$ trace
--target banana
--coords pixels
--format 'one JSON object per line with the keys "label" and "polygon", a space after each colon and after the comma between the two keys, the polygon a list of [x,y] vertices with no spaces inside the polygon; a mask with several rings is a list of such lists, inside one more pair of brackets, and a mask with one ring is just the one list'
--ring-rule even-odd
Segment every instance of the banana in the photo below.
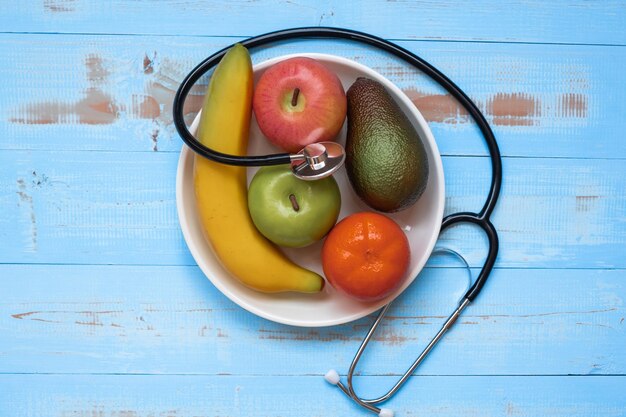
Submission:
{"label": "banana", "polygon": [[[258,232],[250,217],[247,202],[246,168],[219,164],[195,155],[194,180],[198,212],[206,237],[212,246],[214,252],[227,271],[248,287],[264,292],[318,292],[323,288],[324,280],[320,275],[299,266],[291,261],[276,247]],[[253,89],[253,76],[250,55],[245,47],[237,43],[224,56],[213,73],[204,99],[197,137],[204,145],[221,152],[244,156],[247,150]]]}

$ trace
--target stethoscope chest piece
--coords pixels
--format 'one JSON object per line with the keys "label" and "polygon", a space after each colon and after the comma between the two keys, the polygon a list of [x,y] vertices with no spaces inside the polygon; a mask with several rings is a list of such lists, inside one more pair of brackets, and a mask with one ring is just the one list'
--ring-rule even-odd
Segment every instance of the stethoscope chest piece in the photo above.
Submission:
{"label": "stethoscope chest piece", "polygon": [[336,172],[343,164],[345,160],[345,152],[343,146],[334,142],[320,142],[308,145],[299,152],[295,154],[290,155],[292,172],[298,178],[309,181],[316,180],[329,176]]}

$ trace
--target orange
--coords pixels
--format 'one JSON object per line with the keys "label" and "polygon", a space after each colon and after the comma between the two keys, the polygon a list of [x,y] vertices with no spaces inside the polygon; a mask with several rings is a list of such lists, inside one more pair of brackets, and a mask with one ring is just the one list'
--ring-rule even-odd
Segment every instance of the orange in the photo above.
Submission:
{"label": "orange", "polygon": [[329,233],[322,248],[322,266],[327,279],[332,286],[350,296],[365,301],[378,300],[387,296],[399,287],[405,279],[410,262],[410,249],[408,240],[402,229],[390,218],[382,214],[371,212],[361,212],[350,215],[339,222]]}

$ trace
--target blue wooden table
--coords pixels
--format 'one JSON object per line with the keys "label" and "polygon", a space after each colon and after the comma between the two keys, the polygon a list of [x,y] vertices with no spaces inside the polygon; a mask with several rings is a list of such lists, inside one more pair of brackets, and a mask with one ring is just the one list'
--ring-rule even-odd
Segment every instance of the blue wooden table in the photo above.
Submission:
{"label": "blue wooden table", "polygon": [[[501,250],[493,275],[480,296],[397,396],[386,405],[402,416],[625,416],[626,412],[626,3],[619,1],[500,1],[494,2],[360,1],[131,1],[45,0],[0,3],[0,416],[126,417],[169,416],[367,416],[321,378],[330,367],[344,373],[372,317],[330,328],[298,328],[275,324],[247,313],[218,292],[197,267],[180,232],[175,203],[175,175],[181,142],[172,125],[171,103],[179,81],[198,61],[235,41],[280,28],[315,25],[345,27],[369,32],[394,41],[432,62],[468,92],[490,121],[501,146],[504,168],[503,192],[493,220],[500,233]],[[348,42],[316,40],[284,43],[253,52],[254,63],[285,53],[322,51],[352,58],[384,74],[403,89],[427,118],[442,153],[446,178],[446,212],[480,209],[489,183],[489,160],[475,125],[450,97],[423,75],[383,53]],[[453,259],[434,260],[394,306],[358,372],[357,387],[367,397],[386,392],[439,327],[464,289],[464,272]],[[471,227],[460,226],[442,234],[440,244],[464,253],[476,273],[485,258],[486,239]],[[190,100],[191,111],[199,108],[200,94]]]}

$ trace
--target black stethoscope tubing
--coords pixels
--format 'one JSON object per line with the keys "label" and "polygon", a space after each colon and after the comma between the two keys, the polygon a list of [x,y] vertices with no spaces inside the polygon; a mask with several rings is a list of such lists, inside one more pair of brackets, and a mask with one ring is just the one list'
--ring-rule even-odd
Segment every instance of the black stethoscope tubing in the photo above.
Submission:
{"label": "black stethoscope tubing", "polygon": [[[478,213],[461,212],[448,215],[442,221],[441,232],[454,224],[461,223],[472,223],[482,228],[488,238],[489,244],[488,253],[483,267],[476,280],[463,297],[469,301],[473,301],[482,289],[495,263],[499,246],[498,236],[490,218],[499,197],[502,180],[502,162],[497,142],[488,122],[482,113],[462,89],[431,64],[409,51],[387,40],[365,33],[348,29],[324,27],[303,27],[276,31],[249,38],[240,43],[249,49],[280,41],[298,38],[334,38],[345,39],[373,46],[390,53],[423,72],[449,92],[468,112],[478,126],[486,142],[491,160],[492,174],[490,187],[486,201]],[[173,120],[176,128],[183,141],[196,153],[213,161],[230,165],[245,166],[260,166],[291,163],[290,155],[285,153],[259,156],[238,156],[221,153],[202,145],[189,131],[185,122],[183,109],[185,100],[194,84],[220,61],[230,47],[230,45],[207,58],[194,68],[183,80],[175,96],[173,106]]]}

